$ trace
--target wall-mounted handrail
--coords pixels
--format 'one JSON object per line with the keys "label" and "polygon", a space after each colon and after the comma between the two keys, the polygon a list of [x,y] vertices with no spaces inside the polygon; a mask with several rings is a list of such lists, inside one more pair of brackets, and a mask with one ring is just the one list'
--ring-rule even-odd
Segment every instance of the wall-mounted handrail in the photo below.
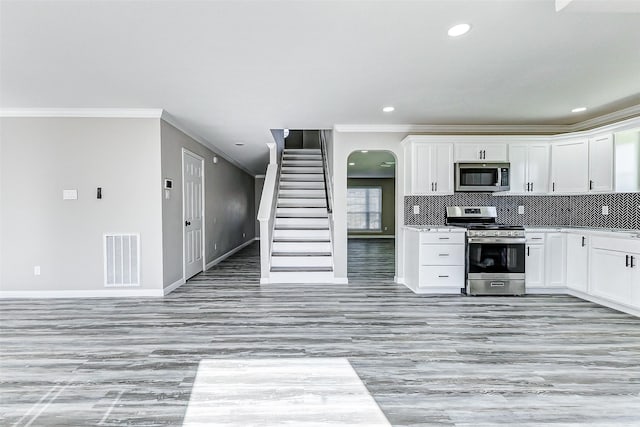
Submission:
{"label": "wall-mounted handrail", "polygon": [[329,173],[327,155],[326,140],[324,131],[320,129],[319,134],[323,166],[323,173],[325,185],[325,194],[327,206],[328,213],[331,214],[333,209],[332,208],[332,190],[329,177]]}

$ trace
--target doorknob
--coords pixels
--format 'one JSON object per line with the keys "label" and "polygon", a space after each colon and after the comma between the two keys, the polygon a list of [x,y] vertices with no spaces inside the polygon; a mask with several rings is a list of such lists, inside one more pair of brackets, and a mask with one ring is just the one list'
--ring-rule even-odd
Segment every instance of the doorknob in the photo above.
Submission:
{"label": "doorknob", "polygon": [[185,226],[187,226],[191,225],[191,222],[187,221],[185,221]]}

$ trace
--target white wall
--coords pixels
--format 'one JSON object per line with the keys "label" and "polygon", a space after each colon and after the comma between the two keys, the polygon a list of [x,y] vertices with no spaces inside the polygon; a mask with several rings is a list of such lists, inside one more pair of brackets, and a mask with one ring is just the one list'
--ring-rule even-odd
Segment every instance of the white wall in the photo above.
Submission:
{"label": "white wall", "polygon": [[[103,233],[112,232],[140,233],[141,257],[141,285],[132,291],[150,290],[162,292],[162,235],[160,169],[160,119],[68,118],[1,118],[0,123],[0,233],[0,292],[30,292],[45,295],[47,291],[66,291],[126,293],[127,289],[104,288]],[[62,201],[62,189],[78,189],[78,200]],[[102,187],[103,199],[96,199],[96,187]],[[41,266],[41,276],[34,276],[35,265]]]}
{"label": "white wall", "polygon": [[400,142],[406,137],[407,133],[365,133],[337,132],[334,128],[332,141],[334,208],[333,212],[334,226],[334,273],[337,280],[347,279],[347,217],[346,213],[347,193],[347,168],[348,158],[351,153],[358,150],[386,150],[392,152],[396,157],[396,254],[396,277],[403,278],[402,258],[403,236],[401,227],[404,223],[404,198],[405,162],[403,150]]}

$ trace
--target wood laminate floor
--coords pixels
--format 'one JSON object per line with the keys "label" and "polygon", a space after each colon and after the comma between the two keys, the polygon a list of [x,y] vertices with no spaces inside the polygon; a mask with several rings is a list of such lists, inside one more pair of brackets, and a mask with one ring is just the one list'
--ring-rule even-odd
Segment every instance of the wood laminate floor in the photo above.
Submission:
{"label": "wood laminate floor", "polygon": [[393,282],[393,240],[350,240],[349,285],[259,285],[258,243],[252,245],[210,270],[201,274],[164,299],[0,300],[0,426],[181,425],[200,360],[209,359],[346,357],[392,424],[396,426],[456,425],[461,426],[505,425],[531,426],[640,425],[640,319],[569,296],[487,297],[422,297]]}

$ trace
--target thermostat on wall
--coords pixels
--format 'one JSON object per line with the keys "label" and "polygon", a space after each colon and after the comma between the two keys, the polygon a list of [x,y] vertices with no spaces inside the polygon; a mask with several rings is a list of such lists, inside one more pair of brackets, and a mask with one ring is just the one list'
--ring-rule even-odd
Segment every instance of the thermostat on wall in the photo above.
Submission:
{"label": "thermostat on wall", "polygon": [[164,188],[167,189],[172,189],[173,183],[172,179],[165,179],[164,182]]}

